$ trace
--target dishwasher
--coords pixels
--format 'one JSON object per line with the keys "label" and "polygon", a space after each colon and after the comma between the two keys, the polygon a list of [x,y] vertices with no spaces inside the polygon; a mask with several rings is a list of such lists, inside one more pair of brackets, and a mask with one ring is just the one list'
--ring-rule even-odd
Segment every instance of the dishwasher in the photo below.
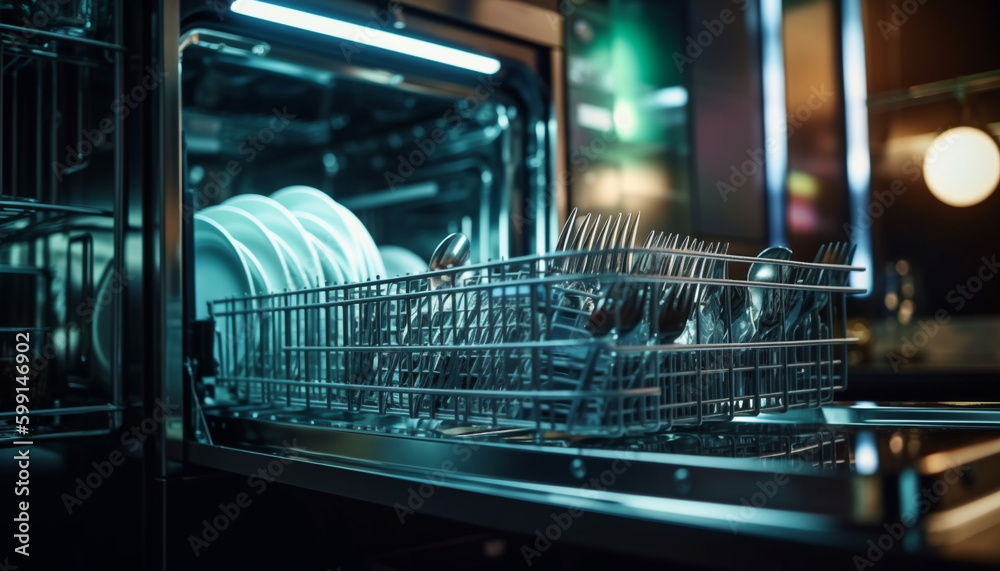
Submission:
{"label": "dishwasher", "polygon": [[[52,366],[32,368],[32,436],[60,440],[111,434],[158,419],[142,451],[147,567],[164,569],[220,566],[219,545],[241,535],[230,508],[274,482],[301,493],[303,507],[344,498],[387,509],[394,527],[425,515],[506,532],[516,538],[468,556],[508,565],[545,566],[553,544],[581,545],[614,554],[682,565],[737,568],[778,553],[785,564],[807,559],[822,567],[913,565],[913,561],[982,562],[976,542],[996,524],[996,420],[988,407],[838,402],[837,394],[848,387],[848,297],[863,291],[848,286],[853,248],[837,242],[811,258],[773,248],[757,257],[731,254],[726,243],[681,236],[643,221],[640,212],[577,211],[568,178],[565,32],[587,9],[550,9],[508,0],[375,2],[163,0],[146,4],[91,2],[90,25],[61,33],[48,60],[36,43],[4,42],[3,242],[0,249],[5,295],[3,375],[17,373],[18,333],[53,347]],[[56,81],[125,93],[126,86],[154,82],[128,122],[120,104],[95,152],[83,152],[63,133],[85,132],[104,117],[86,117],[88,89],[55,90]],[[463,550],[447,540],[366,567],[400,569],[452,560]],[[207,494],[195,517],[177,516],[202,484],[224,473],[247,485]],[[17,396],[6,381],[0,408],[6,446],[17,446]],[[265,539],[305,515],[280,512],[262,533]],[[281,546],[247,540],[236,551],[281,553]],[[39,141],[34,169],[24,169],[23,141]],[[61,113],[49,134],[22,132],[42,128],[50,108]],[[82,307],[88,326],[73,329],[71,309]],[[327,522],[297,534],[322,537]]]}

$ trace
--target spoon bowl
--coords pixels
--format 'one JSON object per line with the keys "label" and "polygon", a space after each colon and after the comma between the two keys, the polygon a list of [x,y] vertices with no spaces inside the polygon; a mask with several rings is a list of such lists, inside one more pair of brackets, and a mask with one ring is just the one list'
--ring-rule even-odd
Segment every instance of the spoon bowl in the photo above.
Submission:
{"label": "spoon bowl", "polygon": [[[471,257],[471,242],[463,233],[453,233],[444,238],[432,254],[428,266],[430,271],[437,271],[466,265]],[[450,286],[454,276],[446,274],[429,277],[431,289],[438,289],[446,285]]]}

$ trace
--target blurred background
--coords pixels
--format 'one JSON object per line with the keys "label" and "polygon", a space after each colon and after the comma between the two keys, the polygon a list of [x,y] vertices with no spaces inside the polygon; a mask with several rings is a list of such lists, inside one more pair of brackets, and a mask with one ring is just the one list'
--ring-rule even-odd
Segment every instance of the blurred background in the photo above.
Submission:
{"label": "blurred background", "polygon": [[[640,210],[648,226],[732,241],[732,251],[752,256],[768,245],[784,244],[808,262],[822,243],[850,239],[860,246],[854,262],[870,270],[854,284],[870,291],[851,305],[851,329],[862,341],[851,356],[855,378],[925,379],[934,383],[957,375],[982,382],[1000,369],[1000,304],[995,257],[1000,249],[997,140],[1000,125],[1000,53],[993,45],[1000,4],[986,0],[951,3],[929,0],[865,0],[707,1],[591,0],[560,7],[567,19],[570,203],[586,211]],[[893,398],[918,397],[923,385],[909,384]],[[602,136],[613,124],[616,137]]]}

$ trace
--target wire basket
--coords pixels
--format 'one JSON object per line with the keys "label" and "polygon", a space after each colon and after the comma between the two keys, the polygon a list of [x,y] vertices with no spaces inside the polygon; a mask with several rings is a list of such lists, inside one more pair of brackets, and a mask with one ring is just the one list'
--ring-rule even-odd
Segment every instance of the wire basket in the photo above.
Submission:
{"label": "wire basket", "polygon": [[[444,420],[475,426],[515,427],[576,435],[616,436],[647,433],[759,413],[820,406],[846,385],[846,336],[842,317],[847,295],[858,291],[844,286],[850,266],[774,261],[778,265],[816,272],[823,277],[816,285],[771,284],[730,279],[731,266],[753,262],[753,258],[678,250],[622,249],[532,256],[393,279],[215,301],[209,307],[216,324],[217,392],[235,402],[267,408],[298,408],[360,412]],[[658,260],[689,258],[700,262],[702,270],[685,274],[606,272],[563,273],[568,261],[588,256],[617,256]],[[747,333],[750,290],[762,295],[773,326]],[[673,330],[663,322],[664,305],[672,293],[696,291]],[[623,297],[629,291],[628,310],[608,311],[614,296]],[[794,308],[804,306],[790,325]]]}

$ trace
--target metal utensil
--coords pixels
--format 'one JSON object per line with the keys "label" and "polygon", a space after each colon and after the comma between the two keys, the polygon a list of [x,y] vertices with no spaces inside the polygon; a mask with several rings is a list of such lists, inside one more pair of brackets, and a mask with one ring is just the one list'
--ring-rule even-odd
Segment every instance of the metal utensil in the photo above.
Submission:
{"label": "metal utensil", "polygon": [[[646,288],[640,283],[627,279],[617,282],[603,295],[599,299],[594,310],[591,314],[586,327],[595,337],[604,336],[616,329],[619,335],[627,334],[636,328],[642,318],[646,295]],[[637,213],[633,226],[632,215],[629,213],[621,230],[610,244],[612,248],[621,250],[633,248],[639,219],[641,214]],[[630,262],[632,254],[625,252],[618,252],[613,254],[605,253],[606,263],[601,267],[606,271],[621,272],[627,270],[630,275],[635,271]],[[652,235],[647,240],[646,248],[651,244]]]}
{"label": "metal utensil", "polygon": [[[428,266],[429,272],[462,266],[468,263],[471,253],[471,244],[468,238],[460,233],[454,233],[445,237],[439,244],[430,258]],[[401,314],[408,316],[399,332],[398,339],[400,345],[410,344],[414,328],[426,326],[440,309],[437,305],[437,298],[432,293],[426,306],[418,301],[418,307],[402,308]],[[400,371],[400,384],[417,383],[414,373],[419,370],[419,358],[414,355],[408,355],[409,367],[404,371]],[[453,276],[446,274],[427,278],[431,291],[453,286]],[[385,370],[386,377],[382,386],[391,386],[390,378],[400,363],[400,353],[395,351]]]}
{"label": "metal utensil", "polygon": [[[748,342],[756,338],[760,330],[761,315],[765,307],[766,298],[773,297],[775,290],[751,286],[746,289],[746,295],[741,308],[737,309],[734,304],[734,316],[730,338],[735,342]],[[747,281],[765,283],[782,283],[789,273],[782,270],[786,267],[764,262],[756,262],[750,265],[747,276]],[[791,250],[782,246],[772,246],[759,253],[757,258],[761,260],[776,260],[781,261],[790,260],[792,256]],[[739,301],[737,296],[733,296],[733,301]]]}
{"label": "metal utensil", "polygon": [[[788,318],[788,331],[789,339],[806,338],[802,335],[809,329],[808,325],[814,317],[821,313],[830,300],[830,293],[825,291],[807,290],[801,292],[801,312]],[[846,243],[832,243],[820,248],[813,263],[819,263],[833,265],[849,265],[853,259],[857,246]],[[847,271],[836,273],[831,277],[826,273],[833,271],[824,269],[810,268],[803,272],[803,277],[797,280],[797,284],[810,285],[819,285],[842,286],[847,283],[848,275]]]}
{"label": "metal utensil", "polygon": [[[429,261],[429,270],[433,272],[466,265],[471,257],[471,242],[463,233],[454,233],[449,235],[441,241],[433,253]],[[453,276],[446,274],[433,276],[429,278],[431,289],[438,289],[446,285],[451,285]]]}

